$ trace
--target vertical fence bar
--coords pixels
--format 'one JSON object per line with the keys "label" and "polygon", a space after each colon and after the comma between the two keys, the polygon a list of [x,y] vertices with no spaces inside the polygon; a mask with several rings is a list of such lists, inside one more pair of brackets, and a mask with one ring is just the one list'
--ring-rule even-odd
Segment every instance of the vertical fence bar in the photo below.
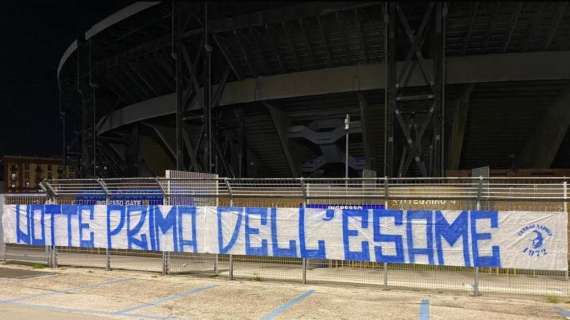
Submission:
{"label": "vertical fence bar", "polygon": [[166,275],[165,268],[165,253],[163,250],[161,253],[161,273],[163,276]]}
{"label": "vertical fence bar", "polygon": [[[533,267],[532,271],[532,275],[533,277],[537,277],[536,274],[536,268]],[[537,187],[536,184],[533,184],[533,189],[536,194]]]}
{"label": "vertical fence bar", "polygon": [[215,254],[214,261],[213,271],[217,276],[218,272],[219,258],[219,254]]}
{"label": "vertical fence bar", "polygon": [[3,222],[2,224],[3,218],[2,220],[3,214],[3,210],[5,201],[4,197],[6,197],[2,194],[0,194],[0,259],[4,262],[6,262],[7,258],[6,251],[6,246],[4,241],[3,232]]}
{"label": "vertical fence bar", "polygon": [[52,260],[51,246],[46,244],[44,253],[45,257],[46,261],[47,259],[47,264],[48,268],[52,268],[53,265]]}
{"label": "vertical fence bar", "polygon": [[105,250],[105,270],[107,271],[111,271],[111,260],[110,251],[108,247],[106,247]]}
{"label": "vertical fence bar", "polygon": [[52,256],[52,268],[57,269],[58,267],[58,261],[57,246],[53,245],[52,248],[51,252]]}
{"label": "vertical fence bar", "polygon": [[[53,263],[52,246],[48,244],[45,244],[45,249],[44,253],[48,268],[53,268]],[[48,195],[48,198],[51,194],[50,191],[47,189],[46,182],[42,180],[39,184],[40,188]],[[46,197],[46,200],[44,200],[44,205],[48,202],[50,201]]]}
{"label": "vertical fence bar", "polygon": [[[562,186],[564,189],[564,213],[568,218],[568,183],[565,178],[563,184],[562,182]],[[564,271],[564,278],[567,282],[568,280],[568,267],[566,267],[566,271]],[[568,240],[569,239],[565,240],[568,241]],[[565,258],[568,259],[568,257]]]}
{"label": "vertical fence bar", "polygon": [[234,280],[234,268],[233,255],[230,254],[229,257],[229,272],[228,274],[229,280]]}
{"label": "vertical fence bar", "polygon": [[304,258],[302,260],[302,280],[303,284],[307,284],[307,260],[308,259]]}
{"label": "vertical fence bar", "polygon": [[[303,196],[303,214],[305,214],[306,207],[307,201],[307,197],[305,185],[303,177],[299,178],[302,190]],[[307,284],[307,267],[308,259],[304,258],[302,258],[302,282],[303,284]]]}
{"label": "vertical fence bar", "polygon": [[[56,198],[57,200],[57,195],[53,188],[47,181],[43,180],[39,184],[42,190],[46,192],[47,196],[45,202],[50,202],[57,203]],[[48,250],[48,257],[47,262],[49,267],[54,269],[58,267],[57,258],[57,248],[55,242],[55,240]]]}
{"label": "vertical fence bar", "polygon": [[[219,179],[218,181],[219,175],[216,174],[214,179],[216,196],[215,199],[215,206],[218,207],[219,205]],[[214,264],[213,269],[214,274],[218,275],[219,269],[219,254],[215,254],[214,260]]]}
{"label": "vertical fence bar", "polygon": [[[480,296],[481,294],[479,288],[480,279],[479,268],[480,267],[476,266],[474,268],[474,274],[473,295],[476,296]],[[482,187],[483,177],[481,176],[480,175],[477,189],[476,204],[476,209],[479,210],[481,209],[481,204],[480,200],[482,189]]]}
{"label": "vertical fence bar", "polygon": [[161,259],[162,265],[162,276],[167,275],[167,253],[166,251],[162,251],[162,261]]}
{"label": "vertical fence bar", "polygon": [[[171,173],[169,169],[167,172],[168,181],[167,179],[167,185],[165,189],[158,178],[156,180],[160,188],[161,192],[163,195],[163,204],[166,205],[171,205],[171,179],[170,175]],[[169,254],[166,258],[166,267],[164,271],[165,274],[168,274],[170,267],[170,256]]]}
{"label": "vertical fence bar", "polygon": [[[49,268],[53,268],[52,257],[52,250],[51,245],[47,244],[45,244],[45,248],[44,253],[45,259]],[[45,180],[39,183],[40,188],[48,195],[48,198],[51,194],[50,192],[47,188]],[[44,202],[44,204],[48,201],[50,200],[46,199]]]}
{"label": "vertical fence bar", "polygon": [[[162,274],[163,276],[168,274],[169,268],[168,266],[169,262],[169,257],[168,252],[164,251],[162,251],[162,257],[161,261],[162,267]],[[155,181],[160,189],[163,196],[163,204],[166,200],[166,204],[171,204],[167,195],[170,192],[166,192],[163,187],[158,178],[155,178]],[[167,176],[169,176],[170,172],[167,172]],[[169,180],[169,190],[170,188],[170,178]]]}
{"label": "vertical fence bar", "polygon": [[[108,206],[110,203],[110,194],[108,189],[106,185],[102,179],[98,177],[97,181],[105,193],[105,204]],[[111,271],[111,260],[110,251],[108,245],[105,248],[105,270],[107,271]]]}
{"label": "vertical fence bar", "polygon": [[111,258],[110,251],[108,247],[106,247],[105,250],[105,257],[106,255],[105,262],[106,260],[105,266],[105,270],[107,271],[111,271]]}
{"label": "vertical fence bar", "polygon": [[[384,208],[388,210],[389,187],[388,182],[388,178],[386,175],[384,178]],[[384,287],[388,288],[388,266],[387,262],[383,262],[383,279]]]}
{"label": "vertical fence bar", "polygon": [[[233,255],[229,253],[229,266],[228,279],[230,280],[234,280],[234,264]],[[228,178],[225,178],[224,181],[228,190],[229,195],[230,199],[230,204],[229,202],[230,207],[233,207],[234,203],[233,202],[233,195],[231,185]]]}
{"label": "vertical fence bar", "polygon": [[170,270],[171,260],[171,252],[167,251],[166,254],[165,274],[169,274]]}

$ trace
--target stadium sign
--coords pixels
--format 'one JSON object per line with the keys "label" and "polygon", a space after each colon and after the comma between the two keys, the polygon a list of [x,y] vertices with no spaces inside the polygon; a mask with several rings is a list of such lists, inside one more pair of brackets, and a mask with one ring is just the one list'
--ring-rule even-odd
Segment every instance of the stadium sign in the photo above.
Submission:
{"label": "stadium sign", "polygon": [[164,199],[163,195],[157,193],[153,190],[139,190],[123,190],[112,194],[108,197],[105,195],[100,193],[96,194],[92,193],[84,193],[77,195],[73,201],[74,204],[81,205],[102,205],[106,204],[113,205],[159,205],[163,204]]}

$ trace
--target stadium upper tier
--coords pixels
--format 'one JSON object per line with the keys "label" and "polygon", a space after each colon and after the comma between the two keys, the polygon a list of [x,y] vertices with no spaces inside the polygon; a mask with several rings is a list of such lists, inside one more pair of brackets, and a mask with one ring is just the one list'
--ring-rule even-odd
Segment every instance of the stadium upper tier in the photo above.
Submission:
{"label": "stadium upper tier", "polygon": [[[381,2],[213,2],[208,4],[208,42],[211,53],[212,106],[214,115],[217,155],[222,159],[238,138],[245,155],[231,164],[218,160],[217,167],[235,175],[259,176],[326,175],[325,166],[344,161],[341,135],[329,133],[341,125],[347,111],[352,117],[350,152],[350,165],[354,174],[366,166],[381,174],[385,153],[385,89],[387,85],[385,55],[385,4]],[[486,165],[496,168],[523,167],[570,167],[570,137],[566,133],[570,118],[570,39],[570,10],[567,2],[450,2],[445,9],[445,79],[443,119],[446,169],[471,168]],[[185,144],[188,154],[186,167],[192,169],[205,168],[198,155],[204,134],[202,114],[205,88],[203,3],[161,1],[132,3],[96,24],[66,50],[58,64],[58,79],[63,109],[70,118],[74,113],[80,121],[66,130],[85,131],[93,122],[97,138],[95,162],[106,164],[115,175],[126,173],[156,175],[176,162],[175,118],[178,99],[184,99]],[[399,71],[407,67],[409,39],[421,38],[411,59],[422,59],[422,63],[412,68],[406,89],[421,95],[425,90],[425,69],[432,69],[436,60],[432,49],[439,45],[431,30],[422,23],[431,4],[426,2],[401,2],[397,12],[404,27],[397,29],[396,55]],[[188,90],[177,95],[177,78]],[[84,134],[81,140],[69,143],[69,147],[88,143]],[[95,119],[81,111],[95,106]],[[133,140],[137,142],[138,150],[129,150]],[[128,171],[134,158],[138,169]]]}

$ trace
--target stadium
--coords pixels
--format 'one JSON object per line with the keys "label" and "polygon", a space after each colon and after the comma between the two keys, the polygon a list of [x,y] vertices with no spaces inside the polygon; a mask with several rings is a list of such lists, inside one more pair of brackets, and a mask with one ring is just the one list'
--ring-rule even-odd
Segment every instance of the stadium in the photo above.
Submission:
{"label": "stadium", "polygon": [[180,318],[275,319],[431,319],[526,319],[570,317],[568,190],[570,167],[570,15],[567,2],[428,2],[422,1],[348,2],[199,2],[173,1],[124,1],[124,6],[80,33],[61,55],[56,71],[62,147],[61,159],[6,157],[8,193],[0,195],[0,261],[0,277],[11,278],[0,291],[0,310],[9,318],[65,318],[69,312],[91,319],[108,318],[167,319]]}
{"label": "stadium", "polygon": [[[66,158],[81,158],[81,176],[158,176],[166,169],[214,172],[227,177],[337,177],[345,175],[345,134],[349,133],[348,153],[349,177],[360,177],[365,168],[381,176],[445,176],[447,171],[488,166],[492,169],[528,169],[569,168],[569,139],[565,133],[568,124],[569,28],[565,3],[551,2],[523,3],[403,3],[357,2],[300,3],[282,2],[234,3],[214,2],[205,7],[199,3],[136,2],[97,23],[63,53],[57,69],[66,142]],[[343,128],[347,113],[350,117],[350,130]]]}

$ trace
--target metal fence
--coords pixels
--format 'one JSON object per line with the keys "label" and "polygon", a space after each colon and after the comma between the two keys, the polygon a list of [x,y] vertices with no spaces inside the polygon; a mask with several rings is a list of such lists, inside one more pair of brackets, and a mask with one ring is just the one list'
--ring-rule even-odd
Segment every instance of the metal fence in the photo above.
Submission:
{"label": "metal fence", "polygon": [[[67,204],[87,202],[104,204],[119,200],[138,197],[149,204],[156,199],[170,205],[182,204],[261,207],[298,207],[304,205],[381,205],[393,209],[449,209],[525,210],[568,213],[567,178],[465,178],[360,178],[356,179],[302,178],[271,179],[241,178],[221,178],[206,176],[183,177],[172,175],[168,178],[71,179],[42,182],[43,194],[6,194],[6,204],[56,203]],[[372,262],[268,257],[160,252],[146,252],[131,250],[82,249],[61,247],[53,248],[7,245],[4,259],[48,264],[53,267],[63,265],[142,270],[226,277],[230,279],[277,280],[305,283],[336,282],[388,287],[425,288],[443,290],[455,290],[477,295],[483,293],[504,293],[569,296],[568,271],[526,270],[522,269],[457,267],[411,264],[380,264]],[[84,198],[87,193],[92,198]]]}

